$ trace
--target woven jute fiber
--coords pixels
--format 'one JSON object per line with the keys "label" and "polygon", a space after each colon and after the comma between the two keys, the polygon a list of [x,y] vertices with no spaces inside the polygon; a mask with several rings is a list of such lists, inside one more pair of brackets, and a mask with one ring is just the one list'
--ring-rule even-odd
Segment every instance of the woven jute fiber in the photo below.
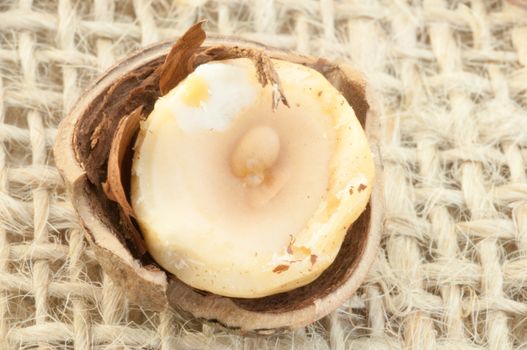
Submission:
{"label": "woven jute fiber", "polygon": [[[527,7],[522,0],[509,1],[375,0],[366,1],[292,0],[214,1],[0,0],[0,348],[121,349],[484,349],[527,348]],[[51,150],[58,124],[90,81],[124,55],[162,39],[175,38],[193,22],[207,17],[207,31],[238,35],[275,46],[347,61],[365,72],[379,96],[384,130],[382,152],[386,175],[387,212],[381,250],[364,286],[343,306],[325,319],[295,333],[265,338],[232,335],[169,311],[155,314],[129,302],[101,270],[84,238],[53,161]]]}

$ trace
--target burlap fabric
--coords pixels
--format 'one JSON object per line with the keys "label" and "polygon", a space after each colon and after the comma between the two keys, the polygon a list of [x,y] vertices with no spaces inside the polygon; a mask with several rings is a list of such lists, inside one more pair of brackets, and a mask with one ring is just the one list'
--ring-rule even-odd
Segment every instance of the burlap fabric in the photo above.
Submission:
{"label": "burlap fabric", "polygon": [[[525,348],[527,343],[527,11],[519,0],[506,3],[497,0],[351,1],[308,0],[200,1],[20,0],[0,0],[0,348],[121,349],[365,349],[484,349]],[[383,155],[386,173],[387,214],[381,252],[363,287],[342,308],[320,322],[292,334],[268,338],[253,338],[231,335],[170,312],[156,314],[129,303],[101,271],[80,230],[50,153],[58,124],[89,81],[126,53],[164,38],[174,38],[197,19],[209,18],[208,31],[242,36],[276,46],[346,60],[365,71],[381,98],[384,133]]]}

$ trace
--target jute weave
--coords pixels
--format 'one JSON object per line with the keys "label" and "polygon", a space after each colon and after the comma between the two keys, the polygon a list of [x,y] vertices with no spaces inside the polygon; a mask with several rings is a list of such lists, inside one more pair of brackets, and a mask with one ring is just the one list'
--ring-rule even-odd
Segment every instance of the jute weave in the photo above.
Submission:
{"label": "jute weave", "polygon": [[[502,349],[527,348],[527,6],[521,1],[371,0],[367,1],[291,0],[212,1],[0,0],[0,348],[121,349],[437,349]],[[53,161],[51,148],[59,121],[71,107],[88,82],[121,57],[142,46],[176,36],[197,19],[209,18],[208,31],[236,35],[307,53],[346,60],[365,71],[381,98],[384,133],[383,153],[386,175],[387,215],[379,257],[362,288],[342,308],[320,322],[292,334],[268,338],[249,338],[231,335],[170,312],[155,314],[130,303],[101,271],[83,237]]]}

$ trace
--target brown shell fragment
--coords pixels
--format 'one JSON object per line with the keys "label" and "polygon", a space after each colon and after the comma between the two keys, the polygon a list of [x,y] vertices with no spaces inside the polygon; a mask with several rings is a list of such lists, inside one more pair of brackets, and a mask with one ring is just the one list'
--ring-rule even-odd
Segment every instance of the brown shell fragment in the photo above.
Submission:
{"label": "brown shell fragment", "polygon": [[293,253],[293,245],[295,241],[295,239],[293,235],[289,235],[290,237],[290,241],[288,245],[286,250],[288,254],[292,255]]}
{"label": "brown shell fragment", "polygon": [[288,270],[289,269],[289,265],[281,264],[279,265],[277,265],[273,270],[273,272],[277,273],[281,273]]}
{"label": "brown shell fragment", "polygon": [[110,150],[108,161],[107,180],[103,185],[103,189],[106,195],[109,199],[118,203],[122,209],[125,215],[135,217],[134,211],[129,201],[127,193],[123,184],[123,176],[122,172],[126,154],[131,151],[133,141],[139,129],[142,116],[143,107],[141,105],[127,116],[120,120],[113,138]]}
{"label": "brown shell fragment", "polygon": [[318,256],[314,254],[313,253],[310,257],[310,261],[313,266],[316,263]]}
{"label": "brown shell fragment", "polygon": [[202,27],[202,25],[207,21],[202,20],[189,28],[177,41],[172,47],[170,51],[167,55],[160,71],[159,87],[160,89],[161,95],[165,95],[195,69],[192,58],[197,52],[205,40],[206,34]]}

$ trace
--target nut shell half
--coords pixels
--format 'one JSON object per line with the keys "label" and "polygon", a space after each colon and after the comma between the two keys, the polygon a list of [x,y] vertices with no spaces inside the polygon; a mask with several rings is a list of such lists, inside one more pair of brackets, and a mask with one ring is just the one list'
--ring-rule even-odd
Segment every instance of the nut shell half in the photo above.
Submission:
{"label": "nut shell half", "polygon": [[[147,113],[159,95],[158,80],[155,72],[171,48],[172,41],[160,43],[133,54],[106,72],[86,90],[73,109],[60,125],[54,149],[56,163],[67,184],[68,190],[87,237],[103,269],[126,293],[130,300],[152,310],[162,310],[170,305],[179,311],[233,330],[263,334],[271,334],[307,325],[321,318],[337,308],[357,290],[376,256],[380,240],[384,211],[381,158],[377,148],[380,124],[376,101],[367,87],[363,77],[359,72],[345,65],[334,64],[326,60],[297,54],[230,37],[209,36],[203,45],[221,45],[264,49],[270,57],[307,65],[320,71],[347,99],[364,128],[373,151],[376,164],[376,178],[369,205],[356,222],[350,227],[337,257],[332,265],[312,283],[288,292],[257,299],[240,299],[224,297],[193,289],[158,267],[148,255],[144,254],[133,237],[118,205],[106,197],[102,184],[106,179],[106,169],[111,141],[119,120],[142,104]],[[141,91],[136,88],[139,81],[153,82]]]}

